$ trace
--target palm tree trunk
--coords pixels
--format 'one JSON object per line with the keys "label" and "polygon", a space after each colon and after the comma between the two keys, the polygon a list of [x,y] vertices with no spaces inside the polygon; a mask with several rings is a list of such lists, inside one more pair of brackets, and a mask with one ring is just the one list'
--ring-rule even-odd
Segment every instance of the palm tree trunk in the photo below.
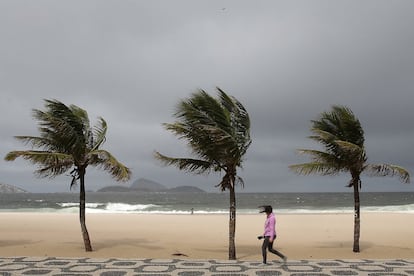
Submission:
{"label": "palm tree trunk", "polygon": [[84,182],[85,170],[81,170],[79,171],[80,181],[80,203],[79,208],[80,222],[83,239],[84,241],[85,251],[92,251],[92,248],[85,220],[85,201],[86,203],[85,196],[85,184]]}
{"label": "palm tree trunk", "polygon": [[235,190],[234,185],[232,185],[229,190],[230,190],[230,210],[229,215],[230,213],[229,222],[229,260],[235,260],[236,258],[235,238],[236,222],[236,203]]}
{"label": "palm tree trunk", "polygon": [[359,186],[359,178],[355,178],[353,179],[354,197],[354,237],[353,252],[360,252],[359,240],[360,238],[360,207]]}

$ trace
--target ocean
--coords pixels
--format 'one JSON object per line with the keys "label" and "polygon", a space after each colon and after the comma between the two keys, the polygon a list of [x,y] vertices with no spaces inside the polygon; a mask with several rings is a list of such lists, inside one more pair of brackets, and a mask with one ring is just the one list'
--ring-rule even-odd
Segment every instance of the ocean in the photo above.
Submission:
{"label": "ocean", "polygon": [[[129,213],[152,214],[193,214],[228,214],[229,196],[228,192],[218,193],[156,193],[88,192],[86,196],[86,202],[87,213]],[[353,193],[236,193],[238,214],[257,214],[259,205],[272,205],[275,213],[296,213],[300,214],[313,213],[353,213]],[[68,193],[24,193],[0,194],[0,212],[33,212],[74,213],[78,212],[79,196],[77,192]],[[385,212],[414,213],[414,193],[387,192],[382,193],[360,192],[361,212]]]}

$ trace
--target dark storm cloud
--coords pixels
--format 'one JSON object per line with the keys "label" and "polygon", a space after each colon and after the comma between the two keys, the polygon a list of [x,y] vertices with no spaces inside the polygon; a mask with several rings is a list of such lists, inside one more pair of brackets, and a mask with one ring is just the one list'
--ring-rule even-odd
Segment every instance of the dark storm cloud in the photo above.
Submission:
{"label": "dark storm cloud", "polygon": [[[172,168],[161,167],[152,157],[153,150],[177,156],[189,154],[184,144],[162,128],[161,123],[171,122],[176,103],[201,88],[215,95],[215,87],[219,86],[242,102],[251,116],[253,144],[249,150],[241,173],[246,183],[245,191],[346,191],[347,175],[338,177],[296,176],[288,170],[288,165],[307,160],[295,153],[296,148],[318,147],[308,140],[310,121],[334,104],[349,106],[361,121],[366,133],[366,144],[369,160],[374,163],[389,162],[405,166],[409,171],[414,172],[413,155],[414,127],[412,116],[414,59],[413,2],[405,1],[215,1],[10,1],[0,2],[0,48],[1,134],[0,155],[4,156],[8,151],[25,147],[13,139],[13,135],[36,135],[36,123],[31,117],[31,109],[43,109],[43,99],[50,98],[77,105],[87,110],[93,123],[99,115],[106,119],[109,127],[106,148],[133,170],[133,178],[146,177],[170,186],[195,185],[211,191],[221,175],[208,177],[187,175]],[[63,176],[53,180],[33,178],[33,166],[22,160],[13,162],[1,161],[0,182],[17,185],[32,191],[46,190],[50,191],[67,190],[69,179]],[[368,190],[412,190],[412,186],[399,184],[397,179],[363,178]],[[92,169],[88,174],[88,184],[91,190],[116,183],[105,173]]]}

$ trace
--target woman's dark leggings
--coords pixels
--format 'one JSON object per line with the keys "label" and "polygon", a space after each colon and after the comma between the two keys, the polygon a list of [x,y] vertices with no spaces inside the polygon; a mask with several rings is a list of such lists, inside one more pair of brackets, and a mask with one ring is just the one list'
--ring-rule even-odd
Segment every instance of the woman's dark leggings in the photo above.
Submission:
{"label": "woman's dark leggings", "polygon": [[[285,256],[281,253],[273,248],[273,242],[269,242],[270,237],[269,236],[265,236],[262,247],[263,264],[267,262],[267,250],[272,253],[278,256],[283,259]],[[273,240],[274,241],[275,237],[276,238],[275,236]]]}

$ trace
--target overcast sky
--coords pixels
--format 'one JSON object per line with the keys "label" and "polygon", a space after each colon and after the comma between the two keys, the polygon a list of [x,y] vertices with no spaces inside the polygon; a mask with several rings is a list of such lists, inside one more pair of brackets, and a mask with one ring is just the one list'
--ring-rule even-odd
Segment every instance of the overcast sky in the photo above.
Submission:
{"label": "overcast sky", "polygon": [[[297,176],[287,166],[309,160],[296,154],[297,148],[318,148],[317,144],[307,138],[311,120],[337,103],[352,109],[364,128],[369,162],[399,164],[414,174],[414,1],[347,1],[240,1],[176,1],[109,1],[105,0],[87,1],[38,1],[1,0],[0,5],[0,111],[0,183],[12,184],[32,192],[52,192],[69,191],[70,177],[64,175],[53,179],[37,179],[33,173],[35,167],[25,160],[4,161],[4,156],[11,150],[30,149],[12,137],[16,135],[38,135],[36,122],[32,117],[32,109],[44,109],[44,99],[57,99],[68,105],[75,104],[87,111],[93,124],[100,115],[108,122],[107,142],[103,146],[133,171],[131,182],[118,184],[106,172],[91,168],[87,172],[86,184],[89,191],[110,185],[130,185],[135,179],[146,178],[171,187],[182,185],[193,185],[208,191],[219,191],[215,187],[223,175],[193,176],[172,167],[163,167],[152,157],[155,149],[166,155],[183,157],[189,154],[185,144],[163,128],[162,123],[174,122],[173,112],[178,101],[188,97],[200,87],[216,97],[216,85],[238,99],[250,113],[252,142],[239,175],[245,179],[245,192],[315,192],[351,191],[346,185],[350,179],[350,175],[330,176]],[[376,178],[366,176],[362,178],[363,191],[414,191],[414,184],[407,185],[392,177]]]}

